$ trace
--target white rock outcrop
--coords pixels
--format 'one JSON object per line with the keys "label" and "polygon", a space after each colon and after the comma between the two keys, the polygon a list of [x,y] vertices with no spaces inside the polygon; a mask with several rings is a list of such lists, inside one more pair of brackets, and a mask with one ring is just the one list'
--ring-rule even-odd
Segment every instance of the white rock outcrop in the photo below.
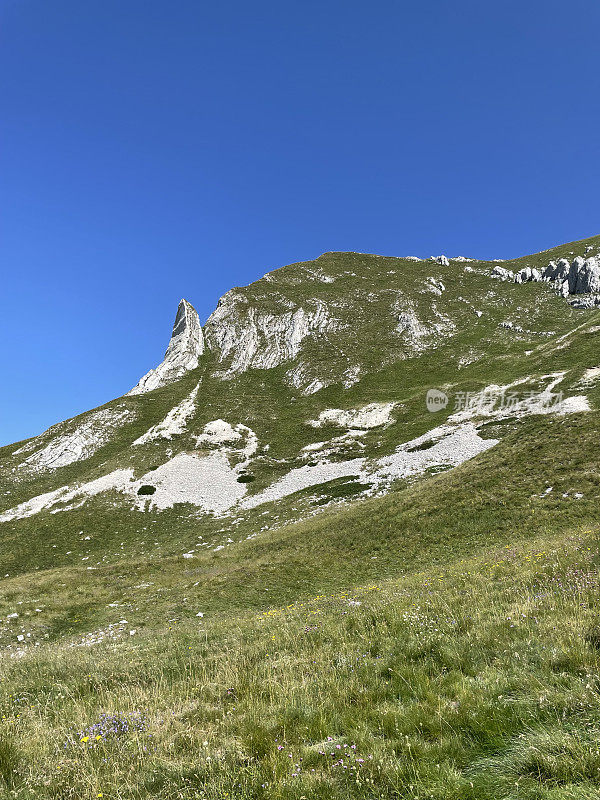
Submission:
{"label": "white rock outcrop", "polygon": [[528,267],[524,267],[515,274],[514,278],[514,282],[518,284],[529,282],[540,282],[542,279],[542,275],[538,270]]}
{"label": "white rock outcrop", "polygon": [[241,423],[234,426],[220,418],[206,424],[201,434],[195,437],[197,446],[204,448],[219,448],[223,449],[223,445],[230,445],[237,444],[237,450],[224,448],[224,451],[230,454],[236,453],[248,460],[258,450],[258,437],[252,429]]}
{"label": "white rock outcrop", "polygon": [[346,428],[367,430],[390,423],[391,419],[391,413],[396,403],[389,403],[373,403],[357,409],[327,409],[319,414],[318,418],[307,423],[313,427],[321,427],[328,424]]}
{"label": "white rock outcrop", "polygon": [[314,367],[308,362],[300,360],[291,368],[285,373],[286,382],[290,385],[300,390],[303,395],[308,396],[315,393],[327,385],[326,381],[314,377]]}
{"label": "white rock outcrop", "polygon": [[515,276],[512,271],[502,267],[497,264],[493,269],[491,273],[491,277],[499,279],[503,281],[509,281],[513,282],[515,280]]}
{"label": "white rock outcrop", "polygon": [[563,295],[572,294],[583,294],[600,292],[600,257],[592,256],[586,259],[579,255],[570,262],[565,258],[549,262],[548,266],[543,270],[542,275],[544,279],[555,283]]}
{"label": "white rock outcrop", "polygon": [[[559,293],[564,297],[576,294],[589,294],[600,293],[600,256],[592,256],[585,258],[577,255],[571,262],[566,257],[550,262],[542,271],[529,267],[524,267],[515,273],[498,265],[494,267],[491,273],[491,277],[520,284],[528,282],[538,282],[543,281],[553,283]],[[592,302],[587,304],[583,303],[580,307],[591,307],[598,304]]]}
{"label": "white rock outcrop", "polygon": [[59,468],[90,457],[101,447],[108,442],[119,428],[134,418],[134,413],[123,406],[113,408],[103,409],[91,413],[72,430],[64,430],[70,423],[54,426],[15,453],[30,452],[35,442],[42,443],[56,430],[56,434],[45,446],[28,456],[20,466],[20,469],[41,470],[50,470]]}
{"label": "white rock outcrop", "polygon": [[307,301],[306,307],[293,304],[289,309],[271,313],[251,305],[242,293],[232,290],[222,297],[216,309],[207,321],[204,331],[208,348],[217,355],[220,364],[226,362],[226,368],[219,373],[219,377],[229,378],[253,368],[268,369],[297,357],[303,341],[312,334],[320,334],[336,327],[336,321],[332,319],[325,304],[318,300]]}
{"label": "white rock outcrop", "polygon": [[421,349],[420,344],[421,340],[431,335],[431,331],[428,327],[421,323],[414,311],[411,309],[401,311],[398,315],[398,320],[396,328],[396,332],[405,336],[410,344],[417,350]]}
{"label": "white rock outcrop", "polygon": [[151,485],[155,490],[153,494],[136,498],[140,510],[145,507],[161,509],[171,508],[178,503],[191,503],[206,512],[223,513],[240,500],[247,493],[247,485],[238,482],[239,473],[232,468],[225,452],[218,450],[206,455],[180,453],[166,463],[139,479],[128,491],[135,496],[142,485]]}
{"label": "white rock outcrop", "polygon": [[13,508],[0,513],[0,522],[4,522],[29,517],[49,509],[51,513],[63,512],[83,505],[87,499],[111,490],[124,491],[131,483],[134,474],[132,469],[119,469],[102,477],[75,487],[63,486],[55,490],[34,497]]}
{"label": "white rock outcrop", "polygon": [[133,395],[145,393],[170,383],[182,377],[187,371],[197,368],[199,363],[199,357],[203,354],[205,347],[203,334],[197,312],[187,300],[182,299],[179,304],[171,338],[163,361],[156,368],[149,371],[128,394]]}
{"label": "white rock outcrop", "polygon": [[425,287],[425,291],[431,292],[440,297],[446,288],[442,281],[437,279],[430,275],[426,280]]}

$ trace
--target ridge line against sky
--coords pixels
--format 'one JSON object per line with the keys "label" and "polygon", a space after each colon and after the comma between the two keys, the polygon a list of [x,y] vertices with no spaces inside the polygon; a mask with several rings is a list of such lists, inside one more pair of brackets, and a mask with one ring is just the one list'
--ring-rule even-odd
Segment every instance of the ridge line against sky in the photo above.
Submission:
{"label": "ridge line against sky", "polygon": [[204,321],[222,294],[280,266],[334,250],[425,256],[440,254],[509,259],[597,234],[599,176],[598,97],[600,78],[596,56],[600,6],[583,0],[492,4],[464,0],[419,4],[400,2],[229,3],[218,7],[186,0],[173,4],[151,0],[90,4],[67,0],[29,0],[1,5],[0,95],[2,106],[1,196],[3,285],[0,296],[3,390],[0,396],[0,445],[34,435],[56,422],[120,396],[162,358],[179,298],[189,298]]}

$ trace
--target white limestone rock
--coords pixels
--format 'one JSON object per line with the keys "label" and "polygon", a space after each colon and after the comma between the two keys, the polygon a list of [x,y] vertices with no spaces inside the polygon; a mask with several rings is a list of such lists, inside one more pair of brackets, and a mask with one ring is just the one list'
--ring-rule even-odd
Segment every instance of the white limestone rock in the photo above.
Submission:
{"label": "white limestone rock", "polygon": [[90,457],[101,447],[109,441],[117,430],[136,416],[132,411],[123,406],[104,409],[88,414],[84,421],[69,430],[70,424],[64,423],[54,426],[15,453],[19,454],[34,449],[36,441],[38,446],[46,441],[49,435],[53,437],[40,449],[34,452],[24,460],[19,469],[39,471],[56,469]]}
{"label": "white limestone rock", "polygon": [[470,423],[462,423],[457,425],[444,424],[415,439],[400,445],[392,455],[383,457],[376,462],[378,468],[374,476],[376,481],[390,481],[417,475],[437,466],[454,467],[498,444],[498,439],[484,439],[479,436],[476,426]]}
{"label": "white limestone rock", "polygon": [[343,384],[344,388],[348,389],[354,385],[359,382],[361,375],[361,368],[358,364],[347,369],[346,369],[342,376]]}
{"label": "white limestone rock", "polygon": [[404,300],[394,303],[393,310],[398,314],[395,334],[401,336],[405,347],[411,354],[416,355],[435,345],[439,339],[452,335],[456,326],[449,317],[441,313],[437,309],[435,301],[431,304],[431,312],[433,316],[433,321],[425,323],[420,320],[412,306]]}
{"label": "white limestone rock", "polygon": [[570,271],[570,289],[573,294],[600,292],[600,259],[597,257],[591,257],[585,260],[578,256],[571,265],[571,269],[577,273],[572,285]]}
{"label": "white limestone rock", "polygon": [[578,255],[571,263],[564,257],[557,262],[551,261],[542,273],[543,278],[556,284],[559,291],[564,297],[570,294],[584,294],[600,292],[600,257],[592,256],[586,259]]}
{"label": "white limestone rock", "polygon": [[[220,418],[206,424],[201,434],[195,437],[197,446],[203,448],[218,448],[223,449],[224,444],[231,446],[225,450],[230,454],[237,453],[247,460],[258,450],[258,437],[252,429],[245,425],[240,423],[234,426]],[[231,445],[236,445],[237,449],[233,450]]]}
{"label": "white limestone rock", "polygon": [[319,379],[313,379],[308,385],[303,388],[302,395],[309,396],[316,393],[325,387],[325,383]]}
{"label": "white limestone rock", "polygon": [[199,357],[203,354],[205,346],[203,334],[197,312],[187,300],[182,299],[179,304],[171,338],[163,361],[156,368],[149,371],[128,394],[133,395],[145,393],[173,382],[181,378],[185,373],[198,367]]}
{"label": "white limestone rock", "polygon": [[570,268],[570,264],[568,260],[563,258],[558,260],[558,262],[550,261],[547,267],[542,272],[544,279],[551,281],[556,281],[561,283],[567,280]]}
{"label": "white limestone rock", "polygon": [[584,309],[584,310],[596,308],[600,305],[600,296],[596,295],[592,296],[586,296],[579,299],[573,299],[568,302],[573,308],[578,309]]}
{"label": "white limestone rock", "polygon": [[503,329],[511,330],[518,333],[522,333],[525,331],[521,326],[517,325],[510,321],[505,321],[500,323],[500,327],[505,328]]}
{"label": "white limestone rock", "polygon": [[493,269],[491,273],[491,277],[499,279],[502,281],[508,281],[512,282],[515,280],[515,276],[512,271],[502,267],[496,265]]}
{"label": "white limestone rock", "polygon": [[358,409],[327,409],[321,413],[317,419],[307,422],[313,427],[320,427],[329,424],[345,428],[366,430],[388,424],[391,420],[391,413],[396,403],[389,403],[372,403]]}
{"label": "white limestone rock", "polygon": [[332,319],[326,305],[318,300],[307,301],[304,308],[288,302],[289,311],[281,301],[281,311],[270,313],[250,305],[242,293],[232,290],[224,295],[206,323],[204,331],[208,348],[217,355],[220,363],[227,363],[225,369],[216,374],[222,378],[231,378],[252,368],[263,369],[273,368],[286,361],[296,358],[300,352],[302,343],[308,336],[321,334],[336,327],[336,321]]}
{"label": "white limestone rock", "polygon": [[[180,453],[171,460],[145,475],[132,485],[129,491],[137,497],[138,509],[149,508],[164,509],[172,507],[178,503],[191,503],[206,512],[218,514],[224,512],[244,497],[247,491],[246,484],[238,482],[239,472],[231,467],[227,453],[221,450],[217,450],[206,455]],[[152,485],[156,492],[147,496],[136,496],[141,485]]]}
{"label": "white limestone rock", "polygon": [[529,282],[540,282],[542,279],[542,274],[536,269],[528,267],[524,267],[514,275],[514,282],[518,284]]}
{"label": "white limestone rock", "polygon": [[442,281],[437,279],[433,276],[429,276],[426,280],[425,286],[425,290],[434,294],[437,296],[441,296],[445,289],[446,288]]}
{"label": "white limestone rock", "polygon": [[[124,491],[130,486],[134,474],[132,469],[119,469],[109,474],[84,484],[73,487],[63,486],[55,490],[34,497],[12,508],[0,513],[0,522],[4,522],[29,517],[49,509],[51,513],[58,513],[79,507],[85,503],[86,499],[111,490]],[[79,501],[73,504],[74,499]]]}
{"label": "white limestone rock", "polygon": [[595,367],[587,368],[584,372],[581,379],[579,380],[577,385],[583,387],[587,388],[596,384],[600,377],[600,365]]}
{"label": "white limestone rock", "polygon": [[208,423],[204,426],[203,433],[196,437],[196,442],[198,446],[219,446],[226,443],[231,443],[241,440],[242,436],[241,432],[236,430],[231,424],[221,419],[218,419]]}
{"label": "white limestone rock", "polygon": [[417,351],[421,349],[421,340],[429,336],[431,332],[428,327],[422,324],[413,310],[408,309],[401,311],[398,315],[398,322],[396,328],[396,332],[405,336],[409,342]]}
{"label": "white limestone rock", "polygon": [[429,259],[431,260],[438,264],[442,266],[449,266],[449,262],[448,258],[444,255],[442,255],[435,257],[433,256]]}
{"label": "white limestone rock", "polygon": [[315,367],[311,363],[300,360],[285,373],[286,382],[290,385],[300,390],[303,395],[308,396],[313,394],[326,386],[330,382],[323,378],[314,377]]}
{"label": "white limestone rock", "polygon": [[365,461],[362,457],[346,461],[321,463],[313,466],[307,465],[293,469],[277,481],[262,491],[243,500],[240,504],[241,509],[251,509],[268,502],[274,502],[301,490],[343,477],[360,477]]}

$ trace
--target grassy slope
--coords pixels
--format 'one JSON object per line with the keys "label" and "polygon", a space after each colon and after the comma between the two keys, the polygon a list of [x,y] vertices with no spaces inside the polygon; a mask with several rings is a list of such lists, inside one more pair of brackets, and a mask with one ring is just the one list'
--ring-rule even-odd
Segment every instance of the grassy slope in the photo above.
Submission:
{"label": "grassy slope", "polygon": [[[533,419],[478,460],[387,497],[333,512],[194,561],[122,562],[97,572],[64,568],[3,582],[2,606],[21,615],[10,623],[11,631],[48,631],[50,640],[14,662],[5,658],[0,695],[5,711],[4,775],[17,797],[215,797],[335,797],[550,798],[591,797],[599,763],[594,739],[600,726],[595,621],[598,608],[597,544],[598,514],[597,438],[600,419],[595,413],[563,420]],[[82,744],[72,730],[84,730],[107,712],[146,717],[142,730]],[[137,633],[123,642],[86,649],[67,647],[71,634],[124,618]],[[359,781],[321,754],[339,744],[357,745]],[[548,480],[555,491],[541,499]],[[346,604],[355,595],[361,606]]]}
{"label": "grassy slope", "polygon": [[[19,798],[303,798],[568,799],[598,797],[600,711],[597,545],[599,485],[597,455],[600,414],[594,412],[560,419],[534,418],[504,426],[502,444],[458,469],[398,490],[387,497],[327,510],[315,518],[271,531],[224,551],[204,553],[189,561],[180,558],[207,524],[181,509],[147,518],[142,540],[138,517],[101,501],[86,512],[40,517],[2,529],[1,555],[11,573],[0,583],[1,645],[13,647],[18,633],[40,643],[15,660],[5,649],[0,687],[4,731],[0,739],[0,778],[5,796]],[[559,332],[587,322],[571,339],[532,341],[533,353],[523,361],[523,342],[511,336],[489,341],[490,358],[461,372],[459,386],[472,388],[529,374],[566,369],[568,386],[597,361],[596,314],[574,315],[566,308]],[[402,440],[421,433],[432,422],[422,410],[422,392],[433,376],[437,385],[457,384],[451,344],[428,356],[429,374],[423,377],[415,361],[392,365],[343,394],[347,405],[402,394]],[[337,402],[334,387],[317,400],[297,397],[302,411],[282,409],[280,419],[264,425],[281,432],[274,445],[283,454],[292,433],[298,444],[307,433],[297,420]],[[136,423],[136,436],[190,390],[197,376],[139,400],[145,416]],[[68,646],[83,634],[126,618],[125,639],[87,649]],[[292,518],[297,497],[242,520],[233,535],[241,540],[265,521]],[[278,378],[260,374],[243,377],[235,403],[265,382]],[[121,722],[95,729],[84,743],[79,736],[105,713],[121,715]],[[100,474],[120,456],[109,448],[88,466]],[[209,393],[199,419],[213,419],[223,398]],[[389,451],[399,436],[394,425],[372,451]],[[518,291],[536,293],[545,287],[523,286]],[[265,411],[255,407],[256,428]],[[596,408],[598,390],[587,393]],[[354,753],[338,763],[343,749]]]}
{"label": "grassy slope", "polygon": [[[570,798],[595,797],[600,759],[596,740],[600,729],[597,539],[586,525],[567,535],[543,537],[510,547],[486,547],[476,556],[432,565],[424,549],[417,569],[400,579],[375,581],[361,588],[310,595],[304,592],[302,602],[257,613],[207,613],[206,619],[172,618],[154,631],[91,650],[45,647],[5,666],[0,691],[4,731],[0,752],[0,771],[12,797],[215,798],[391,798]],[[102,714],[117,715],[139,729],[112,734]],[[340,567],[349,556],[339,554]]]}

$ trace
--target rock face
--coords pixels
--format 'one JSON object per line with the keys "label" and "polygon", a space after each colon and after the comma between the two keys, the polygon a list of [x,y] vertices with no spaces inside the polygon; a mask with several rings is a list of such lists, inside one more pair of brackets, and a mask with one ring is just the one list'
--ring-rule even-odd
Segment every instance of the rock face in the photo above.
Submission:
{"label": "rock face", "polygon": [[199,358],[203,353],[205,348],[203,334],[197,312],[187,300],[182,299],[179,305],[170,342],[163,361],[156,368],[149,371],[128,394],[133,395],[140,394],[151,391],[181,378],[187,371],[197,368],[199,363]]}
{"label": "rock face", "polygon": [[217,354],[219,362],[227,365],[218,375],[228,379],[251,368],[268,369],[295,358],[299,354],[302,341],[312,334],[319,334],[336,326],[324,303],[317,300],[308,301],[305,306],[295,306],[288,310],[278,309],[273,314],[249,305],[243,294],[234,290],[223,295],[216,309],[207,321],[205,328],[206,344],[211,351]]}
{"label": "rock face", "polygon": [[528,282],[539,282],[543,279],[541,274],[538,270],[529,267],[525,267],[516,273],[514,277],[514,282],[518,284]]}
{"label": "rock face", "polygon": [[[496,265],[491,272],[491,277],[505,281],[511,281],[517,284],[542,281],[554,283],[560,294],[565,297],[576,294],[587,294],[600,293],[600,257],[592,256],[586,259],[581,256],[576,256],[572,262],[565,258],[550,262],[541,272],[534,268],[525,267],[514,273],[507,269]],[[589,307],[579,303],[578,307]]]}
{"label": "rock face", "polygon": [[[101,447],[108,442],[117,429],[133,419],[135,415],[125,407],[100,410],[89,414],[85,420],[74,428],[66,422],[53,427],[32,441],[28,447],[37,443],[46,444],[41,448],[27,457],[20,468],[24,470],[53,470],[90,457]],[[25,452],[25,447],[15,453]],[[50,435],[50,441],[46,442]]]}
{"label": "rock face", "polygon": [[600,259],[597,255],[586,259],[578,255],[571,263],[565,258],[560,259],[556,262],[551,261],[541,274],[544,279],[555,282],[563,295],[572,294],[584,294],[600,292]]}

